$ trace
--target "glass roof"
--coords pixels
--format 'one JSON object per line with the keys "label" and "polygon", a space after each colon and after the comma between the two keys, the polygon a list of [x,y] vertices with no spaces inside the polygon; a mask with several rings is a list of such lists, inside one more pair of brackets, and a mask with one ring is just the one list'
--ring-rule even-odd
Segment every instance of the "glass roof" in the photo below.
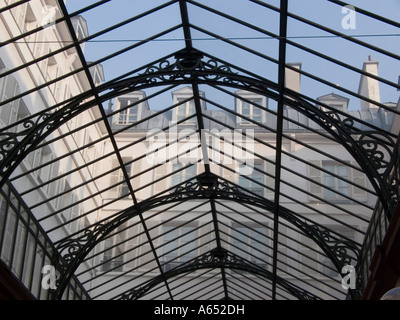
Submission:
{"label": "glass roof", "polygon": [[[122,0],[84,1],[9,1],[3,1],[0,10],[3,26],[0,48],[0,157],[2,204],[12,195],[12,206],[1,205],[4,230],[11,227],[11,215],[24,216],[42,232],[51,250],[48,263],[57,267],[57,288],[36,294],[28,281],[24,284],[39,298],[70,299],[244,299],[269,300],[361,298],[363,277],[360,267],[369,260],[364,250],[371,220],[380,214],[389,222],[398,194],[397,168],[399,100],[399,2],[387,0],[377,8],[375,1],[308,1],[211,0],[135,1]],[[357,288],[342,285],[349,266],[357,271]],[[34,270],[35,262],[20,268],[21,279]],[[3,261],[13,252],[5,247],[0,243]]]}

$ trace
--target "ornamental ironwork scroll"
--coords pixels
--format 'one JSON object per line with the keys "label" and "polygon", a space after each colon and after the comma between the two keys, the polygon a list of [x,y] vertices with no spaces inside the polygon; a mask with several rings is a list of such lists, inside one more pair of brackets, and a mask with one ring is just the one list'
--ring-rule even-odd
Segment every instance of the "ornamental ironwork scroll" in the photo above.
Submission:
{"label": "ornamental ironwork scroll", "polygon": [[[89,91],[82,94],[65,106],[61,107],[52,113],[45,111],[22,122],[24,129],[19,132],[0,131],[0,187],[2,187],[19,163],[49,135],[64,123],[100,102],[103,102],[128,92],[168,84],[202,83],[228,86],[258,93],[274,100],[278,100],[277,84],[265,79],[249,77],[234,70],[234,67],[196,50],[178,52],[167,59],[162,59],[130,78],[109,82],[96,88],[100,92],[104,93],[98,100],[90,99],[94,93]],[[384,131],[374,130],[363,131],[356,126],[357,120],[337,112],[326,112],[310,103],[296,93],[285,88],[285,104],[302,113],[315,122],[332,135],[337,142],[344,146],[355,159],[367,175],[390,219],[393,208],[393,204],[398,196],[399,179],[390,174],[393,166],[398,157],[396,145],[394,139]],[[79,239],[64,245],[61,249],[68,252],[65,269],[68,278],[73,267],[67,262],[75,263],[80,260],[80,256],[86,254],[85,250],[98,241],[115,225],[99,225],[98,229],[90,231]],[[224,196],[224,184],[218,184],[218,191],[212,189],[196,191],[187,186],[188,197],[205,197],[207,192],[213,192],[223,198],[234,200],[250,199],[248,194],[244,195],[232,189],[226,190],[233,187],[226,184]],[[146,204],[150,207],[160,203],[160,199],[152,199]],[[132,213],[131,209],[120,216],[127,219]],[[266,209],[272,205],[268,202],[263,202]],[[163,201],[174,201],[173,196]]]}
{"label": "ornamental ironwork scroll", "polygon": [[[29,119],[22,123],[25,129],[17,133],[0,131],[0,174],[2,178],[0,182],[1,187],[21,161],[43,140],[52,132],[65,122],[84,111],[102,102],[133,91],[168,84],[185,84],[194,82],[198,83],[224,85],[257,93],[278,101],[279,96],[277,84],[266,79],[250,77],[235,71],[235,67],[211,57],[200,51],[192,49],[179,51],[167,58],[162,59],[145,68],[135,76],[122,80],[109,82],[97,87],[96,91],[105,93],[98,99],[88,99],[93,96],[93,92],[89,91],[80,95],[73,101],[51,113],[45,112],[38,114],[35,120]],[[384,131],[374,130],[363,131],[357,128],[357,119],[332,111],[326,112],[310,103],[297,93],[285,88],[285,104],[302,113],[326,130],[342,145],[350,152],[368,177],[385,209],[389,219],[394,209],[394,204],[398,197],[399,181],[389,174],[397,158],[397,150],[394,139]]]}
{"label": "ornamental ironwork scroll", "polygon": [[[400,181],[397,175],[393,175],[393,171],[399,156],[398,151],[398,142],[396,137],[383,130],[364,130],[360,128],[361,124],[356,119],[342,113],[335,111],[325,111],[321,108],[313,106],[304,100],[295,98],[296,93],[287,90],[293,98],[286,101],[292,107],[305,115],[331,134],[335,139],[339,143],[351,154],[363,170],[377,194],[385,210],[386,215],[389,221],[395,209],[399,195]],[[297,100],[294,104],[293,99]]]}
{"label": "ornamental ironwork scroll", "polygon": [[0,131],[0,175],[2,178],[0,182],[0,188],[4,185],[11,174],[24,158],[37,147],[40,142],[62,125],[73,118],[78,114],[87,109],[80,108],[82,100],[80,98],[67,106],[54,111],[53,112],[45,111],[34,116],[19,122],[24,129],[18,132]]}
{"label": "ornamental ironwork scroll", "polygon": [[[164,281],[180,275],[186,273],[205,268],[224,268],[248,272],[251,274],[260,276],[268,280],[272,280],[274,274],[266,269],[256,265],[222,248],[217,248],[167,271],[141,286],[128,290],[117,297],[117,300],[137,300],[144,296],[148,291]],[[282,288],[300,300],[319,300],[318,297],[298,287],[284,279],[278,276],[277,277],[277,284]]]}
{"label": "ornamental ironwork scroll", "polygon": [[[117,81],[111,81],[97,87],[97,93],[104,93],[97,99],[92,99],[96,94],[90,90],[79,95],[64,106],[57,108],[51,112],[46,110],[18,122],[24,129],[18,132],[6,129],[0,130],[0,186],[1,188],[14,170],[27,155],[35,149],[37,145],[59,127],[74,117],[98,104],[129,92],[167,84],[190,83],[195,78],[198,82],[220,84],[238,88],[250,89],[254,84],[252,78],[240,76],[237,72],[232,71],[232,67],[213,58],[209,57],[203,60],[204,54],[196,50],[189,52],[181,51],[169,57],[172,61],[167,58],[162,59],[130,78]],[[259,89],[263,90],[263,94],[276,100],[277,95],[275,91],[276,85],[272,82],[258,83]]]}
{"label": "ornamental ironwork scroll", "polygon": [[[246,193],[240,191],[237,186],[226,181],[220,182],[217,176],[211,173],[206,173],[199,175],[196,179],[178,186],[170,194],[152,199],[145,200],[137,205],[127,209],[112,220],[108,222],[100,222],[94,225],[92,229],[86,229],[78,238],[67,238],[59,242],[57,247],[62,257],[57,266],[59,270],[64,270],[59,280],[57,289],[54,293],[54,298],[57,299],[61,298],[63,291],[69,280],[90,251],[109,234],[119,226],[135,216],[140,212],[145,212],[159,206],[179,201],[185,201],[199,199],[208,199],[212,198],[217,199],[235,201],[257,206],[265,210],[270,211],[274,208],[273,202],[264,198],[250,196]],[[359,260],[359,248],[355,242],[337,237],[327,228],[319,224],[308,222],[297,217],[295,213],[286,208],[279,206],[279,216],[295,226],[305,235],[314,241],[332,261],[340,274],[344,266],[349,264],[353,265],[357,265]]]}

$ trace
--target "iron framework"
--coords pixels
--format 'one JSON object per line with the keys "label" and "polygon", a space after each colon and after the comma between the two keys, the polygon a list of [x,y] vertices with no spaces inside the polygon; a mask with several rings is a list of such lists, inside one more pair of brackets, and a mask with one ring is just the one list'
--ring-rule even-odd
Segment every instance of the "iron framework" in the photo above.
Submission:
{"label": "iron framework", "polygon": [[[0,12],[3,29],[0,46],[0,112],[2,119],[0,131],[0,256],[38,299],[345,299],[359,299],[368,277],[369,246],[377,243],[375,223],[380,220],[387,227],[399,199],[398,154],[398,102],[384,103],[350,84],[337,86],[335,80],[348,78],[380,84],[382,95],[400,90],[389,71],[379,74],[354,66],[354,59],[343,59],[341,53],[355,48],[382,57],[381,65],[398,66],[400,57],[384,37],[351,35],[298,7],[295,1],[281,0],[274,5],[258,0],[240,1],[231,8],[211,1],[171,0],[160,5],[155,1],[134,2],[128,14],[112,0],[94,1],[86,6],[48,0],[45,7],[35,1],[2,1]],[[381,28],[387,37],[398,37],[400,24],[388,15],[352,6],[354,12]],[[317,91],[332,92],[331,97],[360,102],[364,107],[359,111],[340,108],[318,97]],[[356,269],[356,286],[343,291],[341,281],[349,264]],[[40,269],[47,265],[55,267],[56,281],[44,290]],[[251,154],[253,175],[240,174],[236,167],[247,166],[242,153]],[[337,9],[349,4],[335,0],[321,1],[321,11]],[[115,9],[119,14],[99,25],[92,17]],[[50,10],[52,21],[43,25],[38,9]],[[306,82],[304,91],[290,85],[291,76]],[[310,64],[300,69],[289,61],[298,56]],[[163,152],[169,155],[161,162],[142,163]],[[200,156],[188,162],[177,161],[192,152]],[[91,36],[86,30],[92,22],[97,30]],[[314,35],[296,35],[297,28]],[[187,108],[183,116],[176,118],[182,107]],[[252,10],[254,16],[246,18],[245,10]],[[190,139],[196,142],[179,148]],[[172,104],[167,100],[181,94]],[[120,39],[121,35],[134,37],[128,40]],[[333,66],[329,74],[320,71]],[[13,54],[21,58],[19,62],[12,59]],[[19,16],[23,27],[15,23]],[[245,104],[252,112],[243,112]]]}

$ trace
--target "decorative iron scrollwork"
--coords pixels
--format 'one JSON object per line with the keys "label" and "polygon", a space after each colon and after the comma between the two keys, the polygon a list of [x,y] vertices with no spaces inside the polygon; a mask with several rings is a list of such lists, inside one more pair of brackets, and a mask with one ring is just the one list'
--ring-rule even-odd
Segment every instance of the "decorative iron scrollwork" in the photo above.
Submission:
{"label": "decorative iron scrollwork", "polygon": [[318,108],[310,108],[310,106],[299,100],[300,111],[308,115],[310,119],[312,119],[324,127],[334,130],[338,136],[340,136],[342,142],[351,143],[354,147],[354,142],[361,149],[362,153],[358,155],[370,160],[376,170],[384,169],[383,175],[385,174],[387,169],[390,169],[391,161],[396,144],[396,140],[383,130],[364,130],[360,129],[361,123],[357,123],[356,119],[332,110],[328,111],[324,111]]}
{"label": "decorative iron scrollwork", "polygon": [[[163,197],[153,200],[158,202],[165,203],[187,199],[205,199],[212,198],[216,199],[220,198],[222,199],[243,202],[248,202],[249,196],[248,194],[240,190],[238,186],[226,181],[222,181],[215,175],[211,173],[200,174],[197,178],[177,186],[171,193]],[[148,205],[154,205],[150,202],[142,205],[143,211],[148,210]],[[269,203],[264,206],[265,209],[272,209],[272,204]]]}
{"label": "decorative iron scrollwork", "polygon": [[[345,266],[352,266],[356,270],[359,266],[361,253],[359,248],[356,243],[350,240],[343,239],[332,234],[332,231],[320,225],[314,224],[305,224],[309,226],[304,229],[306,235],[307,235],[315,241],[322,240],[319,244],[320,247],[335,266],[339,275],[346,276],[342,273]],[[359,299],[361,295],[359,291],[362,286],[357,286],[349,289],[349,294],[354,299]],[[311,234],[306,230],[312,230]]]}
{"label": "decorative iron scrollwork", "polygon": [[[122,293],[117,300],[136,300],[144,296],[149,290],[167,279],[192,271],[205,268],[223,268],[236,269],[248,272],[254,275],[260,276],[268,280],[271,280],[273,275],[270,271],[253,264],[246,260],[234,254],[223,248],[216,248],[204,254],[163,273],[145,284]],[[318,300],[319,298],[303,289],[299,288],[277,275],[277,283],[285,290],[289,292],[294,296],[301,300]]]}
{"label": "decorative iron scrollwork", "polygon": [[[300,98],[296,95],[287,95],[285,102],[293,108],[304,114],[330,132],[343,146],[347,147],[367,174],[377,193],[381,195],[382,203],[388,207],[398,196],[399,178],[391,173],[398,155],[394,153],[395,145],[393,138],[383,131],[361,130],[354,119],[333,111],[325,112]],[[276,84],[263,80],[255,79],[241,75],[233,71],[231,67],[224,63],[197,51],[190,52],[178,52],[172,61],[165,59],[158,62],[134,77],[99,87],[99,90],[112,92],[104,95],[101,99],[109,99],[122,93],[156,85],[161,85],[167,83],[189,83],[193,81],[216,84],[223,84],[234,87],[257,92],[273,99],[277,99]],[[6,181],[14,166],[21,161],[27,153],[33,150],[45,136],[76,115],[99,102],[93,101],[80,105],[82,98],[89,98],[92,93],[86,93],[71,103],[52,113],[44,112],[35,118],[29,119],[22,123],[24,130],[17,133],[5,132],[0,132],[0,174],[3,178],[2,183]],[[228,183],[219,181],[206,187],[197,181],[192,181],[166,196],[143,203],[136,209],[144,211],[149,208],[171,201],[182,199],[208,198],[214,196],[233,201],[250,201],[258,203],[268,210],[272,207],[271,202],[264,201],[240,192],[236,186]],[[134,210],[126,210],[118,218],[107,224],[98,224],[92,231],[87,231],[76,239],[67,239],[60,244],[59,249],[63,254],[63,270],[73,271],[75,263],[79,263],[79,257],[87,253],[97,241],[125,219],[129,219],[134,214]],[[338,255],[340,264],[347,262],[352,255],[344,242],[333,241],[326,249]],[[297,220],[288,213],[281,212],[284,217],[294,223],[305,232],[309,231],[302,221]],[[321,233],[315,232],[313,237],[324,237]]]}
{"label": "decorative iron scrollwork", "polygon": [[307,102],[294,96],[290,96],[287,102],[292,107],[302,113],[325,129],[352,154],[357,162],[367,175],[372,185],[377,192],[382,203],[385,208],[389,220],[394,209],[393,204],[398,197],[398,193],[399,181],[391,178],[391,174],[397,158],[396,138],[392,136],[384,130],[362,129],[362,126],[366,125],[347,115],[332,110],[326,111],[321,108],[313,106]]}
{"label": "decorative iron scrollwork", "polygon": [[[4,159],[9,159],[9,153],[14,150],[17,151],[13,156],[17,158],[24,153],[25,150],[30,146],[29,142],[24,144],[20,143],[23,139],[26,136],[34,129],[33,134],[30,139],[30,141],[35,141],[35,139],[41,135],[43,131],[50,127],[50,124],[45,126],[41,126],[41,124],[46,122],[50,118],[51,114],[45,113],[36,118],[36,120],[28,119],[22,123],[24,130],[17,132],[0,132],[0,162],[6,160]],[[15,160],[9,162],[1,168],[2,172],[9,168]],[[16,150],[16,145],[20,145],[20,147]]]}
{"label": "decorative iron scrollwork", "polygon": [[[233,67],[198,50],[193,49],[189,51],[183,50],[168,58],[162,59],[130,78],[108,83],[97,88],[101,91],[106,93],[97,100],[90,101],[80,105],[80,103],[91,96],[90,92],[84,93],[66,106],[51,114],[44,112],[35,120],[28,120],[22,125],[27,129],[15,134],[8,132],[0,134],[5,138],[0,140],[0,174],[3,178],[0,183],[2,185],[15,168],[30,151],[47,135],[68,119],[98,103],[112,98],[121,94],[149,87],[171,83],[190,83],[194,81],[201,83],[221,84],[255,92],[276,100],[279,96],[277,84],[265,79],[257,79],[234,72]],[[392,138],[383,131],[365,131],[357,127],[356,119],[335,111],[325,111],[308,102],[286,88],[285,93],[285,103],[313,120],[327,130],[344,146],[350,151],[367,175],[385,208],[389,216],[393,209],[391,205],[398,196],[398,180],[389,179],[394,157],[393,150],[394,143]]]}
{"label": "decorative iron scrollwork", "polygon": [[320,225],[315,224],[311,225],[309,223],[309,229],[313,231],[314,240],[316,236],[322,240],[323,242],[330,250],[329,258],[331,258],[335,264],[339,264],[338,268],[340,273],[342,267],[346,265],[351,265],[355,266],[359,260],[360,254],[360,250],[353,241],[342,239],[336,236],[334,236],[330,230]]}
{"label": "decorative iron scrollwork", "polygon": [[[240,191],[237,186],[226,181],[219,181],[216,175],[205,173],[183,185],[179,186],[170,194],[158,198],[146,200],[136,206],[127,209],[112,220],[107,222],[99,222],[91,229],[86,231],[79,237],[62,241],[57,247],[62,256],[59,269],[63,271],[60,278],[62,282],[55,297],[60,297],[67,282],[86,255],[101,241],[121,224],[138,214],[167,203],[184,200],[207,199],[212,196],[218,199],[236,201],[251,204],[272,212],[274,206],[272,201],[258,197],[252,197],[245,193]],[[332,261],[340,273],[343,266],[359,259],[359,249],[355,243],[334,237],[328,229],[320,225],[308,223],[300,219],[287,208],[281,207],[279,211],[279,216],[294,225],[303,233],[316,242]],[[211,251],[209,255],[204,255],[192,260],[194,264],[203,267],[208,263],[215,267],[237,267],[245,271],[248,265],[246,261],[223,250]],[[257,266],[250,265],[251,269],[247,270],[252,273],[257,272]],[[288,289],[292,290],[292,284],[286,284],[282,282],[281,285],[287,285]],[[300,297],[302,292],[294,292]],[[136,289],[143,293],[143,288]],[[138,292],[132,292],[132,294],[138,295]],[[306,295],[303,299],[310,298]],[[193,264],[190,268],[196,268]]]}
{"label": "decorative iron scrollwork", "polygon": [[[243,87],[247,88],[254,87],[254,83],[248,80],[244,77],[239,77],[237,72],[234,72],[230,66],[219,61],[213,58],[207,57],[201,52],[196,50],[184,51],[176,53],[173,61],[166,59],[162,60],[147,68],[144,72],[139,74],[139,78],[142,78],[141,82],[153,85],[159,83],[167,83],[173,81],[185,81],[185,82],[193,80],[207,82],[207,81],[218,82],[226,85]],[[263,85],[259,88],[268,92],[270,87]],[[133,87],[139,84],[136,82],[131,82],[128,86]]]}
{"label": "decorative iron scrollwork", "polygon": [[84,246],[96,233],[104,224],[99,222],[93,229],[84,230],[82,235],[76,238],[66,238],[57,245],[58,252],[62,256],[63,260],[61,266],[70,264],[74,259],[79,252]]}
{"label": "decorative iron scrollwork", "polygon": [[62,124],[75,116],[75,114],[80,113],[79,106],[81,99],[67,106],[53,112],[44,112],[33,118],[29,118],[20,123],[24,129],[18,132],[0,131],[0,175],[5,177],[1,182],[5,184],[6,171],[10,174],[15,166],[19,164],[26,155],[36,147],[39,142],[43,140],[45,136],[52,132],[62,125]]}

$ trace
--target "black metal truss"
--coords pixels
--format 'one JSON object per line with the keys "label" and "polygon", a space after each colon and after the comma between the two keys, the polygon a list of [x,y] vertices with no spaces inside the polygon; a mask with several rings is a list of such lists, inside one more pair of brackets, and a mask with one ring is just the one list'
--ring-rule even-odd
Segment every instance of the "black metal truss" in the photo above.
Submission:
{"label": "black metal truss", "polygon": [[[189,273],[201,269],[207,269],[224,268],[248,272],[253,275],[258,275],[270,281],[273,279],[273,273],[249,262],[246,260],[224,249],[218,249],[218,248],[210,251],[173,269],[167,271],[162,275],[156,277],[152,280],[138,288],[132,289],[121,294],[116,300],[138,300],[150,290],[159,284],[164,282],[164,278],[169,279],[173,278],[182,274]],[[277,276],[277,282],[279,286],[299,300],[319,300],[318,297],[292,284],[286,280]]]}
{"label": "black metal truss", "polygon": [[[45,112],[34,119],[23,120],[23,126],[28,129],[18,132],[0,132],[0,170],[2,178],[0,186],[2,186],[22,160],[31,152],[50,134],[61,125],[88,109],[114,97],[137,90],[163,85],[193,83],[194,79],[198,83],[221,85],[242,89],[264,95],[279,102],[279,97],[277,85],[267,80],[255,79],[235,72],[232,66],[227,65],[196,50],[184,50],[175,54],[173,63],[167,59],[163,59],[148,67],[139,75],[113,83],[98,87],[99,92],[111,90],[93,101],[82,103],[84,99],[91,96],[92,92],[86,92],[67,105],[52,113]],[[306,101],[295,92],[284,88],[284,104],[292,107],[314,121],[331,134],[336,141],[346,148],[367,174],[369,179],[380,199],[389,219],[397,201],[399,181],[391,175],[398,150],[395,138],[391,135],[383,131],[368,130],[368,131],[358,129],[358,120],[334,110],[326,112]]]}
{"label": "black metal truss", "polygon": [[[369,178],[387,211],[388,217],[390,217],[390,210],[395,202],[397,194],[398,181],[389,179],[396,156],[397,149],[394,140],[390,135],[375,131],[360,131],[357,127],[357,120],[342,115],[335,111],[324,112],[302,99],[298,98],[296,94],[286,89],[283,103],[290,106],[308,116],[328,131],[340,143],[344,145],[369,175]],[[147,68],[143,73],[128,79],[123,80],[103,88],[100,90],[112,90],[112,94],[108,93],[98,98],[105,101],[113,97],[136,90],[166,84],[193,83],[193,78],[198,83],[202,83],[229,86],[255,92],[277,100],[277,87],[272,83],[240,75],[232,70],[232,67],[210,57],[204,60],[204,54],[196,50],[184,51],[175,54],[175,62],[164,59]],[[29,129],[16,133],[2,133],[6,138],[1,141],[2,165],[3,176],[2,183],[6,182],[8,177],[27,154],[31,152],[55,129],[80,113],[96,105],[98,101],[82,104],[81,101],[86,97],[79,97],[79,99],[51,114],[47,113],[38,116],[34,121],[30,119],[25,121],[23,125]],[[329,255],[335,262],[335,255]],[[336,262],[336,266],[344,266]],[[339,249],[336,253],[340,253]]]}
{"label": "black metal truss", "polygon": [[[194,180],[178,187],[171,194],[158,198],[146,200],[126,210],[110,221],[105,223],[98,223],[78,237],[65,239],[57,244],[57,249],[63,258],[56,264],[60,274],[57,288],[54,294],[54,298],[60,298],[71,277],[85,258],[93,248],[119,226],[141,213],[169,203],[199,199],[208,199],[212,201],[216,199],[228,200],[255,205],[268,212],[274,212],[275,203],[261,197],[253,197],[246,193],[240,192],[237,186],[226,181],[220,180],[213,174],[205,173],[200,175]],[[314,241],[326,254],[330,258],[341,275],[344,265],[357,265],[360,253],[360,249],[355,242],[338,238],[326,227],[300,218],[288,209],[280,206],[275,214],[293,225],[302,233]],[[220,244],[217,250],[223,250]]]}
{"label": "black metal truss", "polygon": [[[302,217],[281,205],[279,199],[281,195],[280,186],[289,182],[281,180],[280,172],[284,170],[291,171],[282,165],[281,156],[286,154],[282,147],[282,139],[293,139],[282,131],[282,123],[286,120],[283,113],[284,106],[288,106],[315,122],[323,129],[318,134],[333,140],[345,148],[354,158],[371,183],[389,220],[398,199],[399,178],[396,173],[398,154],[397,134],[387,132],[289,89],[284,86],[284,70],[288,68],[328,86],[335,87],[332,83],[304,71],[294,69],[286,64],[285,51],[289,45],[395,88],[399,86],[387,79],[371,74],[293,41],[286,37],[287,18],[293,19],[396,59],[400,57],[393,53],[353,38],[288,12],[286,0],[282,0],[279,8],[257,0],[251,2],[280,14],[280,34],[278,35],[195,1],[176,0],[168,2],[79,41],[74,35],[70,18],[108,2],[102,0],[69,15],[63,3],[59,1],[63,16],[55,22],[65,22],[71,34],[72,40],[60,49],[9,70],[4,75],[9,75],[66,50],[73,49],[77,51],[82,67],[0,103],[0,108],[10,102],[83,71],[91,85],[90,90],[1,129],[0,134],[0,188],[8,188],[10,178],[25,157],[47,143],[46,139],[59,127],[91,108],[99,109],[102,117],[93,123],[103,121],[107,129],[106,139],[112,139],[114,152],[118,155],[119,167],[123,174],[133,206],[117,214],[108,222],[101,221],[58,242],[57,247],[61,256],[54,254],[60,274],[58,290],[53,293],[53,298],[61,298],[65,289],[76,270],[92,249],[125,222],[139,216],[161,275],[148,283],[146,287],[132,289],[124,298],[137,298],[163,281],[171,299],[172,295],[167,279],[201,268],[220,268],[225,298],[229,296],[224,272],[225,268],[244,270],[270,280],[272,284],[272,299],[277,295],[276,288],[280,287],[299,299],[312,299],[317,298],[277,276],[277,251],[280,219],[285,221],[302,234],[313,240],[331,260],[340,275],[343,265],[360,262],[360,248],[356,242],[342,239],[328,228]],[[200,103],[206,100],[199,95],[199,85],[207,85],[221,90],[225,87],[249,91],[268,97],[278,103],[277,128],[271,129],[239,114],[242,118],[276,134],[276,144],[275,197],[272,201],[241,191],[238,186],[220,177],[212,175],[207,164],[204,169],[205,173],[182,185],[169,194],[153,197],[139,203],[136,199],[137,192],[130,182],[134,177],[130,176],[120,155],[122,150],[116,145],[113,134],[108,122],[112,114],[105,114],[101,104],[121,95],[135,91],[168,85],[172,88],[182,84],[192,85],[196,111],[197,135],[204,127],[204,120],[219,122],[202,113]],[[196,258],[192,261],[168,272],[164,273],[142,214],[161,205],[188,201],[194,199],[208,200],[213,218],[217,249]],[[219,213],[215,207],[218,200],[233,201],[274,213],[273,272],[262,271],[248,262],[223,249],[224,243],[219,239],[218,218]],[[180,24],[92,63],[86,62],[79,46],[88,41],[174,4],[179,5],[181,20]],[[136,70],[132,70],[102,85],[94,86],[89,68],[181,28],[183,29],[185,48]],[[189,4],[279,41],[279,61],[191,23],[188,10]],[[279,65],[279,79],[274,82],[194,48],[191,30],[206,34],[247,52]],[[339,88],[342,92],[376,105],[395,114],[399,112],[344,88]],[[396,27],[400,27],[397,23],[357,7],[357,11]],[[37,28],[4,42],[0,46],[7,46],[41,30]],[[0,9],[1,13],[28,1],[20,1]],[[200,146],[206,159],[208,151],[201,140]],[[25,129],[16,133],[12,128],[19,125]],[[357,298],[360,292],[349,290],[352,297]],[[329,0],[339,5],[346,5],[340,1]],[[40,207],[40,202],[29,209]],[[175,105],[160,112],[172,110]],[[56,225],[50,232],[60,227]],[[93,101],[84,101],[94,97]],[[111,202],[120,200],[123,196]]]}

